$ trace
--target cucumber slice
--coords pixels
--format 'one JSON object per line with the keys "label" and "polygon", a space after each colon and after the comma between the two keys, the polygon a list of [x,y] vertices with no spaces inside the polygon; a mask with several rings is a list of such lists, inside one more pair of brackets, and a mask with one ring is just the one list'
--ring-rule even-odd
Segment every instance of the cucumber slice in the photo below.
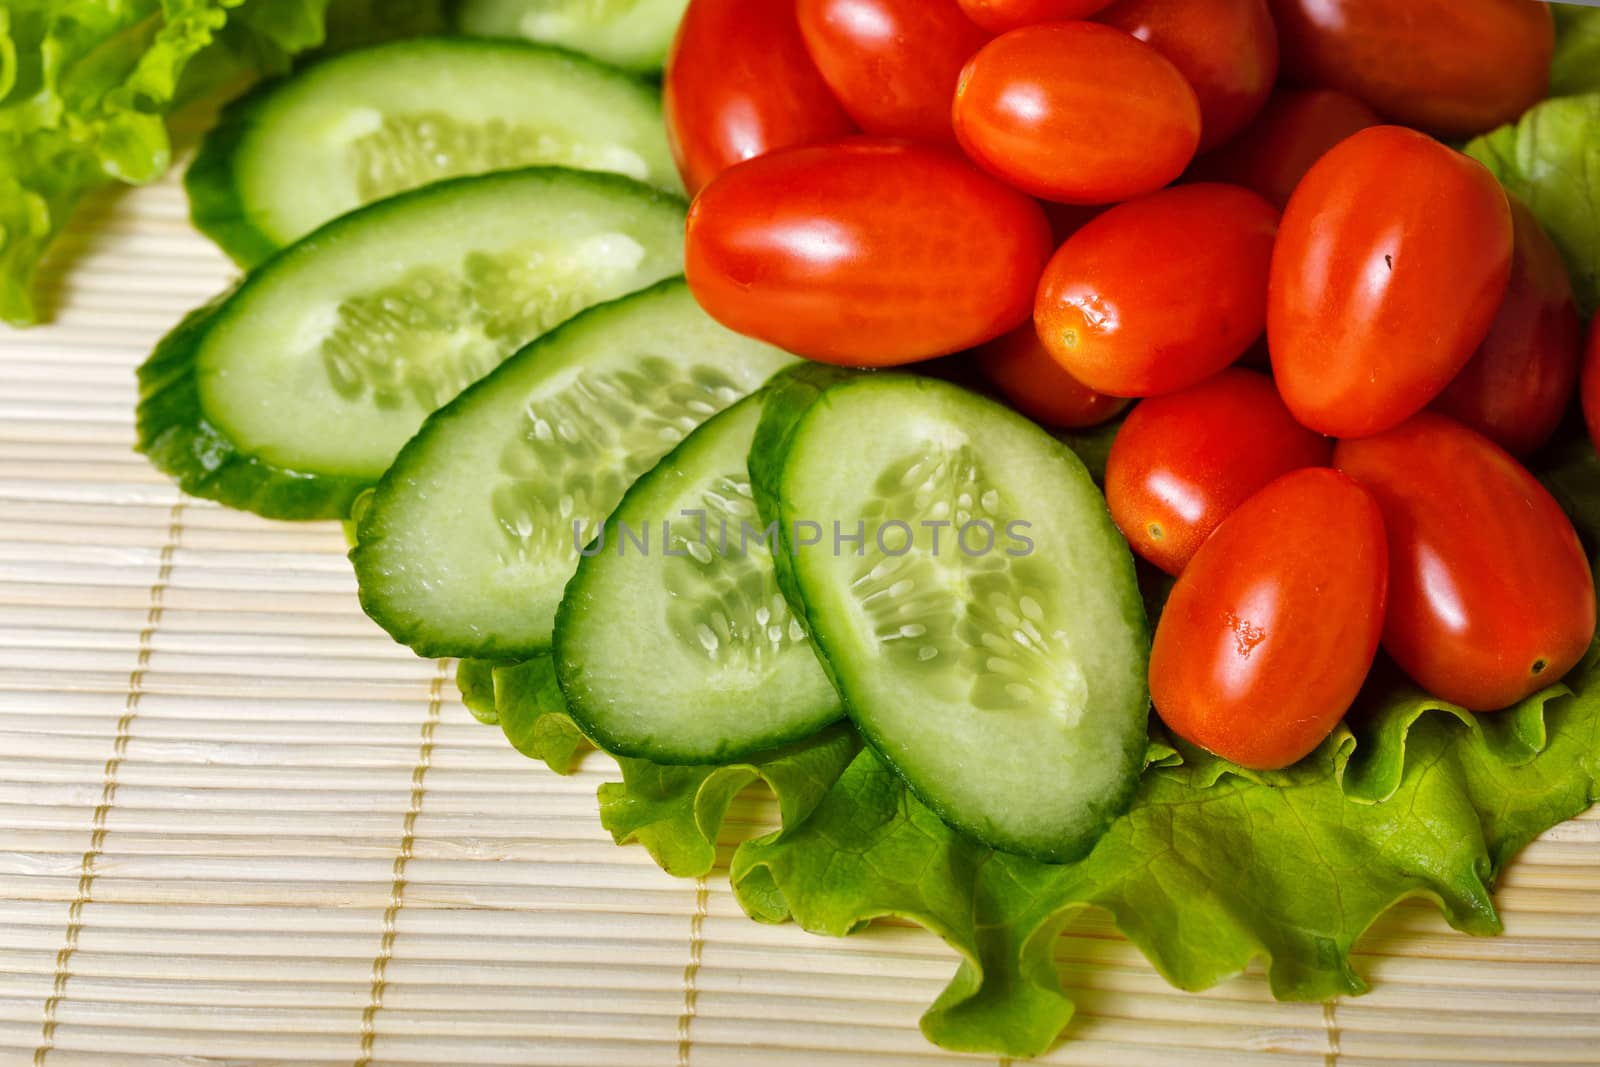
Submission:
{"label": "cucumber slice", "polygon": [[528,347],[430,419],[397,459],[360,515],[357,547],[352,553],[364,608],[393,636],[424,655],[522,660],[549,649],[556,609],[580,559],[578,544],[587,543],[633,482],[702,421],[757,389],[794,357],[723,329],[698,308],[682,279],[586,312]]}
{"label": "cucumber slice", "polygon": [[554,647],[557,672],[574,721],[609,752],[670,764],[717,764],[807,737],[843,716],[841,706],[799,619],[790,610],[780,590],[750,488],[746,459],[762,413],[764,394],[756,394],[709,419],[628,490],[569,583],[556,618]]}
{"label": "cucumber slice", "polygon": [[139,447],[189,493],[278,518],[343,518],[356,495],[376,481],[426,416],[522,345],[582,308],[653,283],[682,269],[683,201],[622,177],[549,168],[456,179],[382,201],[329,224],[262,267],[232,294],[190,316],[140,368]]}
{"label": "cucumber slice", "polygon": [[461,32],[490,37],[517,37],[581,51],[618,67],[641,72],[659,71],[689,0],[460,0],[455,20]]}
{"label": "cucumber slice", "polygon": [[449,38],[421,38],[382,45],[326,59],[288,78],[267,84],[228,107],[185,177],[193,222],[244,267],[254,266],[326,222],[368,203],[446,178],[545,164],[617,173],[675,192],[682,190],[666,141],[658,91],[635,78],[570,53],[521,42]]}
{"label": "cucumber slice", "polygon": [[[1129,550],[1081,461],[1037,426],[999,405],[941,381],[897,375],[865,376],[820,388],[799,375],[772,398],[751,454],[751,471],[763,517],[779,519],[784,542],[782,581],[805,617],[854,721],[868,740],[945,821],[992,846],[1054,863],[1081,857],[1131,801],[1147,744],[1149,631]],[[821,543],[806,545],[816,531],[804,523],[821,524]]]}

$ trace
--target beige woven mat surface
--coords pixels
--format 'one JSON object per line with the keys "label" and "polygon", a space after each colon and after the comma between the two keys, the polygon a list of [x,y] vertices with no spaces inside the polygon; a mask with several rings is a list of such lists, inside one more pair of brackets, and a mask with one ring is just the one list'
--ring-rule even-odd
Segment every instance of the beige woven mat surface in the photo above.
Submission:
{"label": "beige woven mat surface", "polygon": [[[745,920],[720,873],[698,884],[664,876],[639,848],[615,848],[598,826],[594,788],[614,772],[600,757],[566,780],[525,761],[458,707],[448,664],[417,661],[362,616],[337,527],[276,524],[183,498],[132,452],[135,365],[180,315],[227,284],[228,263],[189,227],[176,181],[88,204],[45,283],[58,309],[57,324],[21,334],[0,328],[0,1064],[267,1064],[913,1065],[958,1060],[923,1043],[915,1021],[954,969],[953,953],[922,930],[888,926],[839,942]],[[1060,962],[1082,1012],[1049,1064],[1600,1063],[1600,817],[1560,826],[1514,865],[1500,894],[1509,935],[1495,940],[1452,934],[1421,905],[1401,907],[1364,941],[1359,963],[1377,992],[1330,1005],[1274,1005],[1257,973],[1198,997],[1170,990],[1104,920],[1081,923],[1060,943]],[[758,797],[736,809],[728,844],[769,817]]]}

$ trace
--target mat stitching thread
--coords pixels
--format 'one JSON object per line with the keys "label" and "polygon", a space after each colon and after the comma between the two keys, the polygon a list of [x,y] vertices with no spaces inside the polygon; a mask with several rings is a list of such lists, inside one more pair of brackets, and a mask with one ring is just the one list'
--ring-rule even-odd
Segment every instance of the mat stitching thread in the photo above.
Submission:
{"label": "mat stitching thread", "polygon": [[1328,1050],[1324,1057],[1324,1067],[1336,1067],[1341,1055],[1340,1038],[1340,1032],[1337,1020],[1337,1000],[1324,1001],[1322,1016],[1328,1043]]}
{"label": "mat stitching thread", "polygon": [[161,550],[157,575],[149,590],[148,608],[145,624],[138,636],[136,665],[130,673],[123,713],[116,724],[112,756],[104,763],[101,797],[93,813],[90,843],[81,858],[77,886],[68,913],[68,922],[62,946],[55,958],[52,991],[44,1003],[39,1042],[32,1056],[33,1067],[43,1067],[54,1045],[58,1014],[71,978],[71,962],[79,946],[84,908],[91,901],[98,860],[103,854],[108,831],[108,816],[115,802],[121,768],[142,701],[144,680],[152,657],[153,640],[162,620],[165,593],[170,581],[176,551],[181,547],[185,502],[181,497],[170,509],[165,542]]}
{"label": "mat stitching thread", "polygon": [[689,960],[683,971],[684,1005],[678,1020],[677,1067],[689,1067],[692,1044],[691,1029],[697,1010],[697,976],[702,962],[704,945],[703,933],[704,921],[707,915],[709,891],[707,878],[703,875],[697,878],[695,909],[690,926],[690,951]]}
{"label": "mat stitching thread", "polygon": [[375,1044],[375,1019],[383,1005],[387,968],[393,957],[397,918],[405,903],[406,871],[414,849],[416,821],[423,808],[426,775],[431,766],[434,736],[441,717],[443,688],[448,675],[449,660],[439,660],[430,686],[427,716],[421,729],[418,759],[412,773],[410,797],[398,853],[393,864],[389,899],[382,921],[383,932],[378,953],[373,960],[368,1002],[362,1013],[360,1032],[360,1050],[353,1067],[369,1067]]}

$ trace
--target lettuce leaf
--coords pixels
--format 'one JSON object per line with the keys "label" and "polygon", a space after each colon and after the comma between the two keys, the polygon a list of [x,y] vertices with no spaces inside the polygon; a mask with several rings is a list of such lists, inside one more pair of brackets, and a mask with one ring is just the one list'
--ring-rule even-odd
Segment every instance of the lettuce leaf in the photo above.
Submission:
{"label": "lettuce leaf", "polygon": [[1464,150],[1487,166],[1507,190],[1524,201],[1560,248],[1567,263],[1580,304],[1590,313],[1600,308],[1600,92],[1549,99],[1530,109],[1520,120],[1474,139]]}
{"label": "lettuce leaf", "polygon": [[572,773],[581,754],[592,746],[568,715],[565,701],[558,684],[553,662],[549,656],[541,656],[522,663],[497,665],[491,671],[494,708],[497,721],[511,745],[527,757],[544,762],[551,770],[563,775]]}

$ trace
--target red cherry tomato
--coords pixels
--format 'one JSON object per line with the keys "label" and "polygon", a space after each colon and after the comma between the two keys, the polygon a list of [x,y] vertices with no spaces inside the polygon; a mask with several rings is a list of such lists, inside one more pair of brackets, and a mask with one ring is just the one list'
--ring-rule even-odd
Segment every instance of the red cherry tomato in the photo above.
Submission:
{"label": "red cherry tomato", "polygon": [[804,40],[824,79],[861,129],[871,134],[905,137],[937,143],[954,144],[949,108],[962,67],[990,36],[965,16],[954,0],[798,0],[797,11]]}
{"label": "red cherry tomato", "polygon": [[1486,436],[1517,457],[1528,456],[1550,440],[1564,417],[1576,387],[1583,340],[1582,326],[1568,273],[1560,252],[1525,205],[1513,199],[1514,243],[1511,277],[1503,303],[1484,342],[1463,371],[1434,403],[1434,408]]}
{"label": "red cherry tomato", "polygon": [[1383,435],[1337,445],[1334,463],[1368,489],[1378,501],[1387,526],[1392,566],[1390,598],[1383,644],[1395,661],[1431,694],[1479,712],[1506,707],[1560,680],[1588,652],[1597,625],[1593,576],[1573,525],[1550,494],[1514,459],[1485,438],[1440,415],[1425,412]]}
{"label": "red cherry tomato", "polygon": [[686,186],[692,195],[728,166],[785,146],[837,140],[855,129],[816,69],[801,38],[792,0],[691,0],[667,60],[663,86],[663,102],[669,142]]}
{"label": "red cherry tomato", "polygon": [[857,138],[832,145],[781,150],[731,168],[704,189],[689,211],[685,259],[689,285],[704,309],[727,327],[819,361],[860,366],[891,366],[955,352],[992,339],[1026,321],[1036,281],[1052,248],[1048,222],[1038,204],[973,167],[954,153],[914,143]]}
{"label": "red cherry tomato", "polygon": [[1271,0],[1283,51],[1284,75],[1298,84],[1338,89],[1362,99],[1391,120],[1427,130],[1443,137],[1464,138],[1516,119],[1547,92],[1555,36],[1549,6],[1529,0]]}
{"label": "red cherry tomato", "polygon": [[1281,91],[1272,97],[1256,120],[1228,145],[1196,161],[1194,173],[1206,179],[1231,182],[1251,188],[1282,209],[1305,174],[1329,149],[1358,131],[1381,123],[1376,113],[1355,98],[1333,90]]}
{"label": "red cherry tomato", "polygon": [[1151,694],[1160,717],[1178,736],[1248,768],[1273,769],[1288,766],[1311,752],[1332,731],[1358,695],[1374,659],[1383,623],[1388,560],[1382,517],[1370,494],[1348,478],[1329,469],[1306,469],[1283,476],[1252,497],[1218,527],[1174,585],[1158,625],[1150,665]]}
{"label": "red cherry tomato", "polygon": [[1600,450],[1600,316],[1591,325],[1582,374],[1582,404],[1591,439],[1596,448]]}
{"label": "red cherry tomato", "polygon": [[1153,46],[1176,66],[1196,92],[1202,116],[1201,152],[1231,139],[1260,112],[1276,81],[1279,59],[1276,32],[1265,0],[1121,0],[1097,16],[1099,21],[1121,29]]}
{"label": "red cherry tomato", "polygon": [[1325,155],[1303,179],[1287,206],[1272,262],[1267,328],[1275,376],[1287,405],[1305,425],[1331,436],[1360,437],[1390,429],[1430,403],[1464,367],[1487,333],[1506,290],[1511,265],[1512,223],[1506,196],[1487,168],[1418,132],[1381,125],[1354,134]]}
{"label": "red cherry tomato", "polygon": [[1041,279],[1034,319],[1045,348],[1075,377],[1094,390],[1120,396],[1146,396],[1178,390],[1207,378],[1238,359],[1260,335],[1265,317],[1268,271],[1278,219],[1277,212],[1256,194],[1234,185],[1199,184],[1174,187],[1112,208],[1084,226],[1056,251]]}
{"label": "red cherry tomato", "polygon": [[1073,378],[1044,348],[1031,320],[977,350],[978,362],[984,373],[1018,411],[1045,425],[1065,429],[1082,429],[1103,423],[1128,407],[1129,400],[1095,392]]}
{"label": "red cherry tomato", "polygon": [[1046,199],[1079,204],[1110,203],[1157,190],[1176,179],[1191,160],[1199,141],[1201,119],[1198,99],[1178,68],[1156,50],[1121,31],[1094,22],[1041,24],[1012,31],[986,44],[963,70],[955,95],[954,118],[956,136],[967,153],[982,166],[1021,189]]}
{"label": "red cherry tomato", "polygon": [[1257,491],[1284,474],[1306,467],[1328,466],[1333,442],[1300,426],[1287,411],[1268,377],[1239,368],[1230,368],[1203,382],[1182,391],[1140,402],[1118,431],[1109,455],[1105,486],[1112,517],[1140,556],[1170,574],[1179,575],[1218,526]]}
{"label": "red cherry tomato", "polygon": [[1068,21],[1086,18],[1106,7],[1112,0],[959,0],[961,8],[970,19],[992,33],[997,34],[1036,23]]}

